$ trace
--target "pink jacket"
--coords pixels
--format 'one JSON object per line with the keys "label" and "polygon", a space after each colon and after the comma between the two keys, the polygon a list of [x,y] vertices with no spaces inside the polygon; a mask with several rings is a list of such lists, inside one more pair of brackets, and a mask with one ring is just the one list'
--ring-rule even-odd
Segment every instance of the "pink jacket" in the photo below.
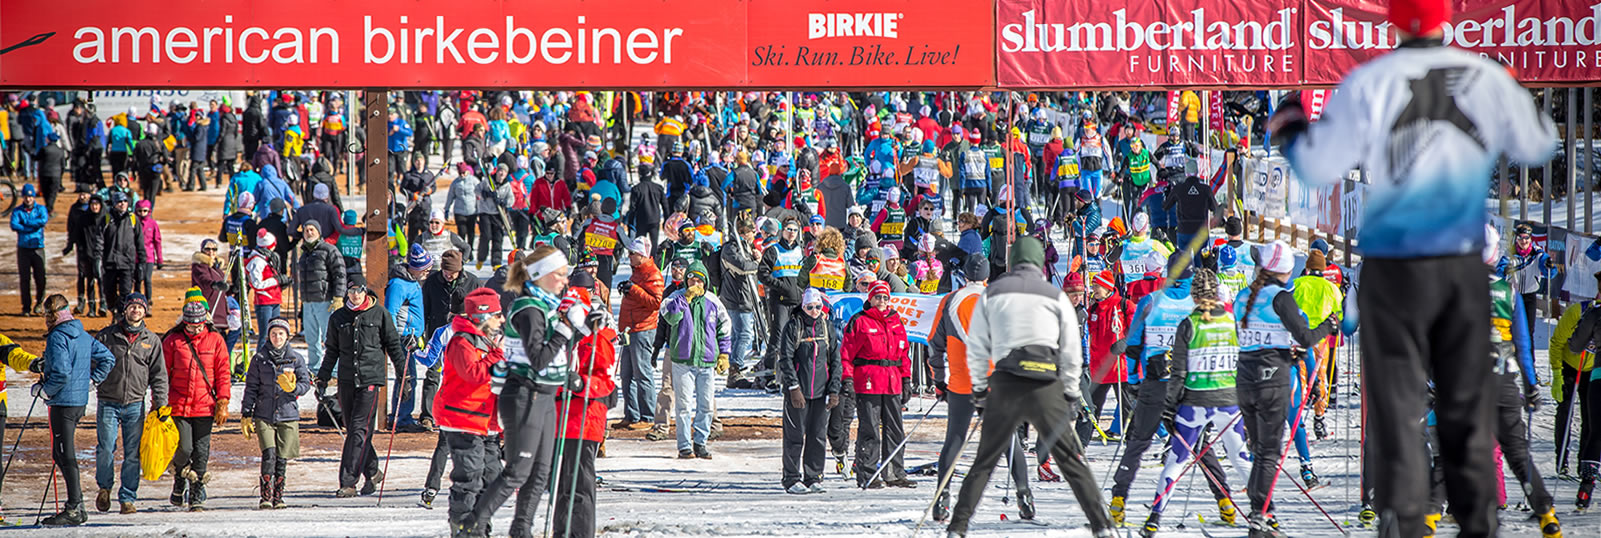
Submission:
{"label": "pink jacket", "polygon": [[139,221],[144,240],[144,246],[146,259],[149,263],[160,264],[164,263],[161,232],[159,225],[153,217],[138,220]]}

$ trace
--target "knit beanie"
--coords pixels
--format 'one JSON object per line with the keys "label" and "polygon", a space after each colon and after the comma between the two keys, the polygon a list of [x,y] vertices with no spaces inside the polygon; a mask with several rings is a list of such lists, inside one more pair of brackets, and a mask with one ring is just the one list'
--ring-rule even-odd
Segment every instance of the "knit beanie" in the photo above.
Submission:
{"label": "knit beanie", "polygon": [[420,245],[412,245],[409,253],[406,259],[407,268],[413,271],[425,271],[431,267],[433,263],[433,257]]}
{"label": "knit beanie", "polygon": [[1045,256],[1043,244],[1038,239],[1031,236],[1025,236],[1018,239],[1013,245],[1010,252],[1011,260],[1010,267],[1015,268],[1022,265],[1032,265],[1036,267],[1043,267]]}
{"label": "knit beanie", "polygon": [[207,301],[201,289],[197,287],[192,287],[185,291],[184,301],[185,305],[192,302],[206,303]]}
{"label": "knit beanie", "polygon": [[185,323],[202,323],[206,322],[209,316],[208,308],[205,302],[201,301],[189,302],[184,305],[182,309],[182,321]]}
{"label": "knit beanie", "polygon": [[1219,300],[1219,292],[1220,282],[1216,274],[1212,271],[1208,269],[1203,268],[1194,270],[1191,282],[1191,291],[1192,297],[1199,299],[1206,299]]}

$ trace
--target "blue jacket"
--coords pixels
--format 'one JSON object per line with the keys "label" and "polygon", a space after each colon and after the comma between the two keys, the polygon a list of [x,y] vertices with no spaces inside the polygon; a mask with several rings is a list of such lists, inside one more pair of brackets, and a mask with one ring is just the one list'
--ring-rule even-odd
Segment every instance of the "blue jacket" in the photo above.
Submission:
{"label": "blue jacket", "polygon": [[228,191],[225,197],[224,215],[236,212],[235,201],[240,193],[250,192],[254,198],[257,184],[261,183],[262,177],[254,170],[238,172],[231,177]]}
{"label": "blue jacket", "polygon": [[402,153],[407,151],[410,139],[413,133],[411,126],[402,118],[397,117],[390,122],[389,127],[399,129],[387,135],[387,150],[393,153]]}
{"label": "blue jacket", "polygon": [[43,231],[49,219],[49,215],[43,203],[34,203],[30,209],[25,209],[19,206],[12,212],[11,227],[18,235],[17,247],[22,248],[44,248]]}
{"label": "blue jacket", "polygon": [[275,199],[284,199],[288,206],[295,209],[299,209],[301,205],[293,190],[289,186],[278,174],[278,170],[272,165],[264,165],[261,171],[262,178],[255,186],[254,196],[256,200],[255,215],[268,215],[270,211],[270,202]]}
{"label": "blue jacket", "polygon": [[425,335],[425,323],[421,285],[411,277],[403,264],[391,265],[390,278],[384,293],[385,308],[394,319],[397,331],[403,337],[414,339]]}
{"label": "blue jacket", "polygon": [[83,406],[87,404],[92,383],[99,384],[110,374],[116,359],[109,349],[85,331],[80,320],[73,319],[57,325],[47,332],[45,350],[42,357],[45,361],[41,376],[44,396],[51,407],[68,407]]}

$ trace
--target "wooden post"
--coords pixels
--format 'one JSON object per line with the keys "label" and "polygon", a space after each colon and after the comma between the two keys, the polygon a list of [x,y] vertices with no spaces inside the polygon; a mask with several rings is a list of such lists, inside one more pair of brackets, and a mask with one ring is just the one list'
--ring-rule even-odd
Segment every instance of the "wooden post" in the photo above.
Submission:
{"label": "wooden post", "polygon": [[[387,140],[388,122],[388,90],[381,88],[367,88],[363,97],[363,106],[366,123],[366,157],[363,165],[367,169],[365,226],[366,230],[364,250],[365,256],[364,274],[369,288],[376,295],[378,304],[372,308],[382,308],[384,291],[390,258],[388,251],[389,189]],[[388,384],[386,381],[380,388],[373,419],[382,425],[388,414]],[[384,361],[387,380],[390,361]],[[381,427],[372,431],[380,431]]]}

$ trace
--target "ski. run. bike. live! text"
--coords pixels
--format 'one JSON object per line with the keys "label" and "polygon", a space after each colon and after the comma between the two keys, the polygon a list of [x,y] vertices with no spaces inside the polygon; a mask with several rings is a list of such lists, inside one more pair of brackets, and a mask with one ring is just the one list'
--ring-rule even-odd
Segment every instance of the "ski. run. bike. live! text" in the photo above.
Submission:
{"label": "ski. run. bike. live! text", "polygon": [[848,51],[832,50],[798,44],[791,52],[786,45],[769,45],[757,47],[752,51],[751,67],[777,66],[800,66],[813,67],[846,66],[921,66],[957,65],[962,45],[955,45],[952,49],[940,50],[924,46],[908,45],[904,49],[875,45],[851,46]]}

